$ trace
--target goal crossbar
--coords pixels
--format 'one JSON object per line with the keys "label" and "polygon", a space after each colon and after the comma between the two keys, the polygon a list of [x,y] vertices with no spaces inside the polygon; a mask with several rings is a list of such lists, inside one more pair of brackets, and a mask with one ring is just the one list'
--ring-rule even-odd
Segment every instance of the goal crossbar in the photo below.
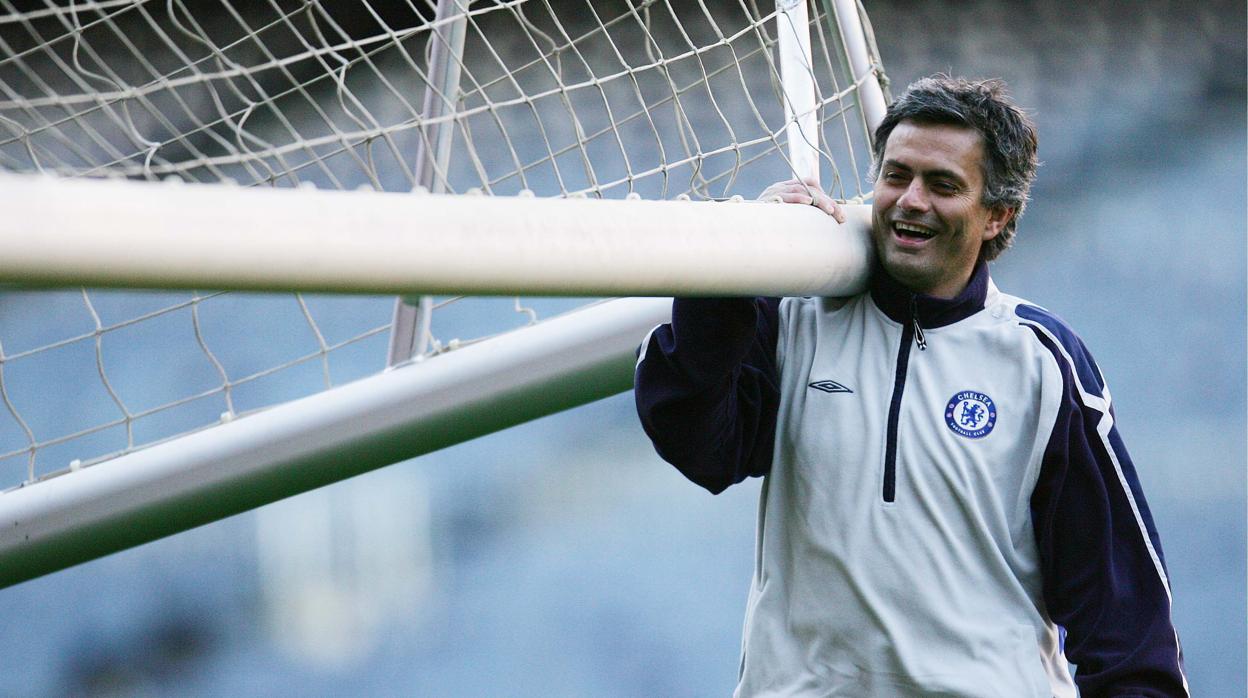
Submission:
{"label": "goal crossbar", "polygon": [[755,203],[496,197],[237,187],[5,175],[0,182],[0,283],[29,286],[73,286],[346,292],[350,293],[591,296],[739,295],[839,296],[864,285],[871,255],[869,206],[847,205],[848,223],[841,225],[815,208]]}

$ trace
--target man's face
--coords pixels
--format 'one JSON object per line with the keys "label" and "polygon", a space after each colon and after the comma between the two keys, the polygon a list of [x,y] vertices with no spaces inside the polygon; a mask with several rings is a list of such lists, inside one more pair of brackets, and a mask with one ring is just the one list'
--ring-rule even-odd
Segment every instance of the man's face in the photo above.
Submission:
{"label": "man's face", "polygon": [[949,125],[928,125],[905,121],[898,124],[888,138],[874,191],[873,212],[873,236],[877,253],[888,274],[915,292],[946,298],[955,297],[965,286],[976,263],[982,244],[999,234],[1013,212],[1007,208],[989,209],[981,203],[983,188],[983,147],[980,135],[973,129]]}

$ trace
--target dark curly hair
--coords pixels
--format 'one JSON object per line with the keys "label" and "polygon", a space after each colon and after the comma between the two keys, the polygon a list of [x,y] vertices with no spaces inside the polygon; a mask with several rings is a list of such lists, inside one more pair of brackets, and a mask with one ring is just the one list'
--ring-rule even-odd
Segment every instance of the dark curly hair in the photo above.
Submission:
{"label": "dark curly hair", "polygon": [[1012,244],[1017,223],[1023,212],[1038,164],[1036,129],[1029,117],[1011,101],[1001,80],[972,81],[941,74],[923,78],[909,85],[905,93],[893,102],[875,132],[871,178],[878,177],[880,164],[890,134],[899,123],[906,121],[922,124],[962,126],[973,129],[981,135],[985,153],[983,168],[984,186],[981,203],[989,208],[1004,207],[1014,208],[1014,215],[998,235],[984,244],[981,255],[986,260],[993,260]]}

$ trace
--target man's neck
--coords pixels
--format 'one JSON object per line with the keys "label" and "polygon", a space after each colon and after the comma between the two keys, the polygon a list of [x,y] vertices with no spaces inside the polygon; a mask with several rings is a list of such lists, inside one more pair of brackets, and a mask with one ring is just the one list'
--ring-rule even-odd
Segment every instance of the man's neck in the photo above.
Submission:
{"label": "man's neck", "polygon": [[982,261],[976,264],[969,277],[959,290],[950,297],[943,297],[929,293],[917,292],[894,278],[878,262],[873,272],[869,291],[877,306],[894,321],[907,322],[913,319],[913,315],[917,312],[924,327],[938,327],[956,322],[977,312],[982,309],[986,298],[989,279],[987,264]]}

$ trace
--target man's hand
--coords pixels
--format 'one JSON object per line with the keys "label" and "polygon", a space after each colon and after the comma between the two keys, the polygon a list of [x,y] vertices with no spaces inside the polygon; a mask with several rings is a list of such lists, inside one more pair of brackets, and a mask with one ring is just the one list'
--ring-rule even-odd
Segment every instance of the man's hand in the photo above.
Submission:
{"label": "man's hand", "polygon": [[759,197],[759,201],[777,201],[815,206],[834,218],[839,223],[845,223],[845,214],[839,205],[830,197],[820,190],[818,184],[813,180],[790,179],[786,181],[775,183],[766,188]]}

